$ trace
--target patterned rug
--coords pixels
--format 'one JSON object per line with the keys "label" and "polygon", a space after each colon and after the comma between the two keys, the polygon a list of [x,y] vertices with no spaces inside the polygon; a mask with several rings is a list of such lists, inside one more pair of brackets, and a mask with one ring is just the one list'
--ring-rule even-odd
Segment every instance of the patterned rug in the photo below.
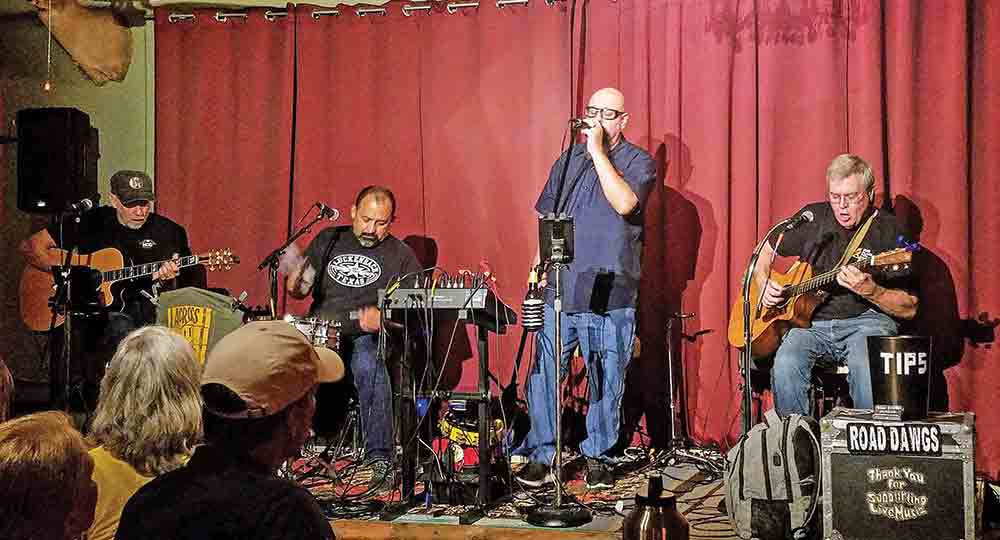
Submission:
{"label": "patterned rug", "polygon": [[[390,520],[423,520],[433,518],[453,518],[456,523],[485,518],[478,525],[494,519],[499,523],[520,520],[534,508],[550,504],[556,495],[553,486],[527,490],[510,477],[524,465],[517,464],[504,468],[493,483],[494,489],[492,501],[481,515],[473,503],[478,489],[478,467],[460,467],[449,481],[444,481],[446,470],[441,463],[429,462],[419,468],[414,493],[402,496],[398,469],[385,477],[379,476],[370,464],[360,462],[348,453],[334,457],[327,448],[314,446],[308,449],[286,474],[311,491],[331,519]],[[726,516],[720,509],[724,493],[716,465],[722,464],[718,455],[704,450],[703,459],[691,460],[674,459],[664,455],[649,456],[636,452],[616,468],[616,481],[612,489],[590,490],[584,482],[585,462],[580,455],[567,452],[564,458],[564,502],[575,502],[590,510],[598,522],[614,531],[620,529],[622,518],[633,509],[635,493],[648,482],[649,475],[661,474],[666,487],[678,496],[678,508],[691,524],[692,538],[734,538]],[[404,498],[409,504],[400,504]]]}

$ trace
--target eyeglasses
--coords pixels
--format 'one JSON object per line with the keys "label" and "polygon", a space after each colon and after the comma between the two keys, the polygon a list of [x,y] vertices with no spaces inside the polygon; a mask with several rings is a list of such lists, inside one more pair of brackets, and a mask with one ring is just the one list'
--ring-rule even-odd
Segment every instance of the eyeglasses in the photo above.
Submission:
{"label": "eyeglasses", "polygon": [[586,117],[591,118],[597,117],[598,115],[605,120],[614,120],[626,113],[613,109],[588,106],[585,109],[585,113]]}
{"label": "eyeglasses", "polygon": [[151,201],[145,200],[134,200],[136,201],[131,201],[127,203],[122,203],[123,206],[127,208],[132,208],[143,207],[149,205]]}
{"label": "eyeglasses", "polygon": [[843,203],[849,206],[853,206],[856,205],[862,201],[865,194],[863,191],[850,194],[841,194],[829,193],[828,195],[830,202],[836,205]]}

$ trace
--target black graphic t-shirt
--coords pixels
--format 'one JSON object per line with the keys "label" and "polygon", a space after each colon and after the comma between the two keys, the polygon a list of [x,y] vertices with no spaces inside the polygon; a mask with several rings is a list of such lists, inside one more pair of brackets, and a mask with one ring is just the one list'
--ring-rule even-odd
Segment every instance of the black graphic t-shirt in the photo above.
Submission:
{"label": "black graphic t-shirt", "polygon": [[[797,215],[809,210],[814,214],[814,220],[787,232],[777,250],[780,255],[797,257],[814,267],[813,276],[834,269],[857,230],[846,230],[837,222],[829,202],[807,204]],[[856,253],[848,261],[855,262],[860,258],[879,254],[899,247],[899,238],[910,239],[893,214],[880,210]],[[817,320],[829,320],[849,318],[859,315],[870,309],[878,309],[875,305],[833,281],[822,289],[829,293],[828,299],[815,310],[813,318]],[[916,287],[908,274],[891,274],[879,269],[867,269],[877,284],[887,288],[914,291]],[[863,225],[873,210],[869,209],[860,220]],[[771,238],[772,246],[776,238]]]}
{"label": "black graphic t-shirt", "polygon": [[[88,254],[111,246],[121,252],[126,267],[170,259],[176,253],[183,257],[191,254],[185,229],[171,220],[158,214],[150,214],[141,228],[133,229],[123,226],[118,220],[114,207],[104,206],[83,215],[78,225],[67,219],[62,239],[58,225],[47,227],[51,236],[59,247],[75,245],[81,254]],[[124,311],[137,319],[136,323],[145,324],[155,322],[155,306],[138,294],[139,290],[151,288],[152,280],[149,276],[115,283],[113,293],[120,287],[126,303]],[[199,273],[190,267],[182,270],[179,279],[180,284],[204,286],[197,277]]]}
{"label": "black graphic t-shirt", "polygon": [[364,306],[376,306],[378,299],[378,290],[386,288],[396,277],[419,270],[420,266],[412,249],[391,234],[373,248],[362,247],[350,226],[329,227],[317,235],[306,250],[309,265],[317,271],[313,287],[313,301],[310,311],[311,316],[342,322],[341,333],[348,335],[360,333],[359,321],[350,318],[350,313]]}

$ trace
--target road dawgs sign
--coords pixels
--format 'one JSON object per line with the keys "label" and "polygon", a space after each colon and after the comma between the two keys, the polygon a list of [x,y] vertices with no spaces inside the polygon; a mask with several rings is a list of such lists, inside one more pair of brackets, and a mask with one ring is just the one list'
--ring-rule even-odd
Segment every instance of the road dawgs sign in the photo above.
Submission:
{"label": "road dawgs sign", "polygon": [[853,454],[899,454],[929,456],[941,456],[942,439],[940,427],[935,424],[891,424],[885,425],[869,423],[847,423],[847,450]]}

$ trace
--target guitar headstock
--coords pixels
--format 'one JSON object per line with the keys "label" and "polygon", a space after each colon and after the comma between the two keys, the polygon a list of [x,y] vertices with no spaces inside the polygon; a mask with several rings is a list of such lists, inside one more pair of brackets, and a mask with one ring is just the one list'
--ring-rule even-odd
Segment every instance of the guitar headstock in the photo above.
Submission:
{"label": "guitar headstock", "polygon": [[239,256],[233,254],[231,250],[227,248],[207,252],[198,256],[209,271],[226,271],[231,270],[234,265],[240,262]]}
{"label": "guitar headstock", "polygon": [[899,248],[881,253],[873,256],[871,265],[874,267],[885,267],[884,269],[890,272],[896,272],[908,270],[912,261],[913,251],[909,246],[907,247]]}

